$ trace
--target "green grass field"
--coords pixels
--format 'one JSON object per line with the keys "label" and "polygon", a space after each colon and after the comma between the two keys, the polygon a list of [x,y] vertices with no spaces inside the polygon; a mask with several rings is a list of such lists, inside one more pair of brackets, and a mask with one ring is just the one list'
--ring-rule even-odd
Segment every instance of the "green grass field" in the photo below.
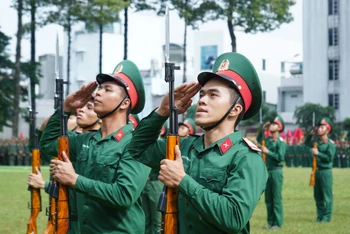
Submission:
{"label": "green grass field", "polygon": [[[326,234],[333,233],[340,234],[350,233],[350,169],[333,169],[333,178],[334,182],[333,187],[334,203],[334,207],[332,219],[331,223],[317,223],[313,222],[316,217],[316,210],[313,198],[313,192],[312,188],[308,186],[311,168],[284,168],[284,175],[283,197],[285,225],[281,229],[272,231],[263,229],[267,225],[266,220],[266,212],[263,195],[256,209],[251,220],[251,233],[285,233],[292,234],[296,233],[317,234]],[[0,167],[0,185],[1,189],[0,196],[0,234],[7,234],[26,233],[26,224],[29,219],[30,212],[27,206],[30,197],[26,183],[27,177],[31,170],[31,167]],[[39,215],[37,222],[39,233],[43,233],[47,223],[47,217],[45,214],[45,209],[48,204],[48,196],[42,191],[42,198],[43,210]],[[48,167],[42,167],[42,172],[45,178],[48,178]]]}

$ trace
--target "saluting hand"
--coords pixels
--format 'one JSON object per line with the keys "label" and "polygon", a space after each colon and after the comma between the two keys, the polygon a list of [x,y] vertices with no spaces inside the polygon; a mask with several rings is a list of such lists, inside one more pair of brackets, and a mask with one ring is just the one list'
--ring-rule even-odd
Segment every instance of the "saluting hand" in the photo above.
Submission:
{"label": "saluting hand", "polygon": [[[201,87],[198,82],[193,82],[189,83],[184,83],[174,89],[174,103],[176,107],[178,110],[178,114],[182,114],[183,113],[191,106],[192,102],[192,97],[196,95],[201,88]],[[165,95],[159,107],[156,111],[159,115],[164,116],[168,116],[170,115],[169,102],[169,94]]]}
{"label": "saluting hand", "polygon": [[90,99],[91,101],[91,95],[98,85],[96,81],[92,81],[94,82],[90,82],[86,85],[83,85],[80,89],[68,95],[65,100],[64,105],[64,111],[67,112],[71,112],[78,108],[80,108],[84,106]]}
{"label": "saluting hand", "polygon": [[67,156],[65,152],[62,152],[62,156],[64,161],[58,160],[51,160],[50,165],[50,172],[53,176],[53,178],[63,185],[66,185],[74,187],[76,183],[77,177],[78,179],[78,174],[76,174],[72,164]]}
{"label": "saluting hand", "polygon": [[176,157],[174,161],[172,160],[165,159],[160,162],[160,169],[158,178],[162,183],[168,187],[173,188],[177,188],[179,185],[181,181],[186,174],[184,170],[182,158],[181,153],[178,146],[175,146],[175,155]]}

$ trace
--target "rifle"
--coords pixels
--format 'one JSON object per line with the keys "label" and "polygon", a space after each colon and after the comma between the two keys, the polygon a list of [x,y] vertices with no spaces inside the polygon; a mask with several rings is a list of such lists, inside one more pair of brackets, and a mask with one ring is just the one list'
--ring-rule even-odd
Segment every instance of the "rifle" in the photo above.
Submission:
{"label": "rifle", "polygon": [[[166,35],[165,58],[165,81],[169,83],[169,104],[170,112],[169,127],[169,131],[167,135],[166,148],[166,159],[175,160],[175,147],[176,145],[180,146],[180,139],[178,133],[178,113],[174,103],[174,70],[178,70],[181,68],[173,63],[169,63],[169,10],[167,5],[166,8]],[[178,234],[178,206],[177,202],[178,198],[178,190],[175,188],[167,188],[165,185],[160,196],[158,204],[158,210],[162,212],[161,227],[160,233],[167,234]]]}
{"label": "rifle", "polygon": [[[265,140],[263,140],[264,138],[264,129],[262,123],[262,109],[261,107],[259,113],[260,121],[261,129],[262,137],[261,146],[265,146]],[[265,164],[266,164],[266,154],[264,153],[262,153],[262,158]]]}
{"label": "rifle", "polygon": [[[262,158],[265,164],[266,164],[266,153],[262,153]],[[262,140],[261,145],[264,146],[265,146],[265,140]]]}
{"label": "rifle", "polygon": [[[313,155],[312,170],[310,177],[310,180],[309,185],[311,186],[315,186],[315,174],[317,167],[317,156],[315,155]],[[317,148],[317,144],[315,141],[313,144],[313,148]]]}
{"label": "rifle", "polygon": [[[42,208],[41,203],[41,198],[40,189],[33,188],[30,186],[28,186],[28,190],[29,190],[31,194],[31,199],[29,203],[28,201],[28,207],[31,211],[31,215],[29,220],[27,224],[27,234],[38,234],[37,229],[36,220],[38,215]],[[40,153],[38,145],[38,137],[36,133],[35,132],[35,117],[36,113],[35,110],[32,110],[31,99],[31,85],[30,78],[28,78],[29,80],[28,98],[29,106],[28,105],[29,115],[31,123],[30,128],[31,126],[31,132],[34,133],[34,146],[32,150],[32,173],[33,173],[37,174],[36,169],[37,167],[40,171]]]}
{"label": "rifle", "polygon": [[[67,233],[70,227],[69,222],[69,202],[68,187],[60,184],[53,179],[50,183],[49,187],[50,201],[50,206],[47,212],[49,217],[49,221],[46,229],[44,233],[46,234],[53,233]],[[54,158],[63,161],[62,151],[64,151],[69,159],[69,144],[67,130],[67,116],[64,112],[63,85],[69,83],[59,78],[59,67],[58,38],[57,36],[56,49],[56,53],[55,70],[56,76],[55,83],[56,87],[55,96],[55,109],[60,108],[60,136],[58,139],[58,157]]]}

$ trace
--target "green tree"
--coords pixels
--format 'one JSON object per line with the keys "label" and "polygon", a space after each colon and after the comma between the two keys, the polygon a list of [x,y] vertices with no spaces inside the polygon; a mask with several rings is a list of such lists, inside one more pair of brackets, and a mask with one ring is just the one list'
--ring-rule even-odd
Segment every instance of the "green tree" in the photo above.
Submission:
{"label": "green tree", "polygon": [[[262,113],[262,123],[270,122],[272,120],[277,116],[277,114],[276,110],[270,108],[267,104],[263,103],[261,107]],[[251,118],[247,120],[242,121],[241,124],[243,126],[253,126],[259,123],[260,123],[260,110],[256,115]]]}
{"label": "green tree", "polygon": [[41,22],[44,24],[53,23],[61,25],[64,29],[67,34],[68,41],[67,44],[67,52],[66,79],[68,83],[66,87],[66,95],[70,94],[70,71],[71,49],[71,34],[72,26],[79,21],[80,14],[80,10],[84,3],[83,1],[67,0],[53,0],[47,1],[43,0],[46,4],[46,9],[45,13]]}
{"label": "green tree", "polygon": [[236,37],[234,30],[235,28],[239,28],[243,29],[245,33],[268,32],[280,27],[281,24],[291,22],[293,18],[289,8],[295,4],[295,0],[253,0],[249,1],[241,0],[209,0],[216,4],[212,9],[211,19],[222,19],[226,20],[231,40],[231,47],[233,52],[237,51]]}
{"label": "green tree", "polygon": [[14,64],[9,58],[6,48],[9,44],[10,38],[0,31],[0,65],[1,63],[0,70],[0,94],[1,98],[0,99],[0,131],[3,131],[3,126],[12,127],[12,124],[10,124],[12,117],[13,108],[13,104],[14,82],[13,77],[10,76],[14,68]]}
{"label": "green tree", "polygon": [[350,131],[350,118],[345,118],[343,121],[343,129],[349,131]]}
{"label": "green tree", "polygon": [[315,116],[315,125],[317,125],[324,117],[328,117],[331,121],[335,122],[335,112],[334,108],[329,106],[325,107],[322,106],[318,104],[309,103],[305,103],[305,104],[299,107],[297,107],[294,113],[294,117],[296,120],[296,124],[298,125],[307,132],[309,132],[313,127],[313,116]]}
{"label": "green tree", "polygon": [[99,72],[102,73],[102,58],[103,30],[103,26],[107,24],[114,23],[119,19],[119,13],[121,9],[124,9],[126,3],[122,0],[86,0],[86,2],[80,6],[78,14],[78,19],[85,22],[87,28],[93,31],[97,24],[98,27],[99,35]]}

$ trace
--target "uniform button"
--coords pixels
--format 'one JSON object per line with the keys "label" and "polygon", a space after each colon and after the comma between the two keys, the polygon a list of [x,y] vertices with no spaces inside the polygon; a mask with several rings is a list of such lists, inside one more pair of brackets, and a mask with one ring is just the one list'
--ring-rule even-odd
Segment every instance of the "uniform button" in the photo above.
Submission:
{"label": "uniform button", "polygon": [[94,164],[94,162],[92,162],[91,161],[90,166],[93,166]]}
{"label": "uniform button", "polygon": [[104,162],[104,165],[108,164],[106,163],[108,162]]}
{"label": "uniform button", "polygon": [[97,148],[101,146],[99,145],[98,143],[96,146]]}
{"label": "uniform button", "polygon": [[198,155],[198,158],[201,159],[202,157],[202,155]]}
{"label": "uniform button", "polygon": [[213,177],[209,176],[207,178],[208,180],[212,180],[210,179]]}

